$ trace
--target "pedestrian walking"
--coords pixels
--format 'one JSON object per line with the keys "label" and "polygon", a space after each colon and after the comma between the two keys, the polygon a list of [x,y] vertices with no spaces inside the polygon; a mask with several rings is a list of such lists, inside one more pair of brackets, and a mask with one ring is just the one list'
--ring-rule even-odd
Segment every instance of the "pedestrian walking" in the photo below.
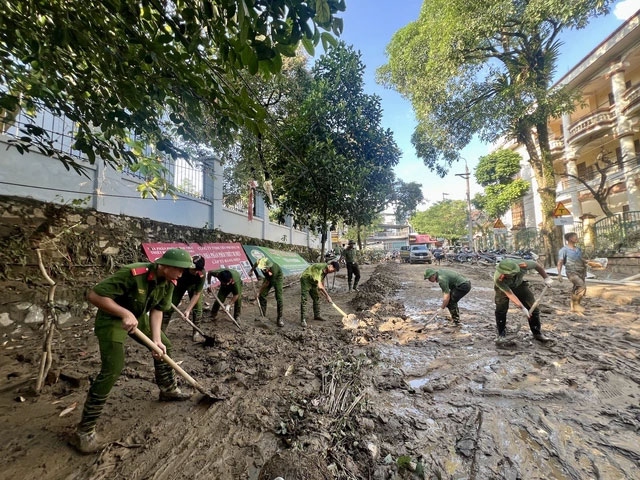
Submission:
{"label": "pedestrian walking", "polygon": [[361,277],[359,267],[357,263],[356,256],[357,251],[355,248],[355,240],[349,240],[347,246],[342,251],[339,261],[343,258],[345,259],[347,271],[348,291],[350,292],[352,288],[352,279],[353,281],[353,290],[358,292],[358,284]]}
{"label": "pedestrian walking", "polygon": [[[195,325],[200,325],[203,314],[203,307],[202,294],[205,283],[205,260],[201,255],[196,255],[191,258],[195,268],[185,269],[182,275],[178,280],[174,288],[172,298],[172,304],[178,306],[187,292],[189,299],[189,303],[183,313],[185,317],[190,318]],[[162,331],[166,331],[174,311],[170,310],[171,311],[163,312]],[[199,332],[194,329],[192,335],[193,342],[201,342],[205,340]]]}
{"label": "pedestrian walking", "polygon": [[528,309],[535,303],[535,298],[524,276],[528,270],[535,269],[544,280],[545,285],[549,286],[553,285],[553,279],[549,277],[543,267],[534,261],[526,260],[504,259],[498,263],[494,277],[495,302],[496,306],[495,314],[497,329],[497,335],[496,344],[501,345],[508,343],[506,336],[506,328],[507,314],[510,300],[524,312],[528,319],[529,326],[535,340],[545,343],[551,340],[541,333],[540,311],[537,307],[530,313]]}
{"label": "pedestrian walking", "polygon": [[562,282],[562,267],[564,266],[566,272],[566,276],[573,285],[570,303],[570,311],[582,315],[584,311],[584,307],[580,304],[586,293],[586,285],[587,263],[584,259],[582,250],[577,245],[578,241],[578,237],[576,233],[572,232],[565,234],[564,239],[568,243],[559,250],[557,267],[558,275],[558,281]]}
{"label": "pedestrian walking", "polygon": [[336,260],[329,263],[319,263],[313,264],[306,268],[303,272],[300,279],[301,285],[301,325],[306,328],[307,324],[305,314],[307,297],[311,295],[313,306],[314,320],[324,321],[320,314],[319,297],[319,291],[330,304],[332,301],[324,286],[324,279],[328,273],[339,271],[339,264]]}
{"label": "pedestrian walking", "polygon": [[267,309],[267,296],[272,287],[274,289],[277,309],[277,317],[276,322],[279,327],[284,326],[283,317],[283,288],[284,276],[280,266],[268,258],[264,257],[257,262],[257,268],[261,270],[264,278],[258,297],[262,312],[265,316]]}
{"label": "pedestrian walking", "polygon": [[220,308],[220,304],[224,304],[228,296],[232,295],[231,302],[234,305],[233,318],[237,321],[241,313],[242,307],[242,292],[243,284],[239,272],[233,269],[222,269],[210,270],[207,274],[207,283],[210,283],[212,277],[217,278],[220,283],[220,287],[217,293],[217,297],[220,302],[214,301],[211,311],[211,320],[215,321]]}
{"label": "pedestrian walking", "polygon": [[441,309],[447,308],[450,313],[452,321],[458,326],[460,322],[460,317],[458,303],[471,289],[471,284],[469,280],[457,272],[446,269],[439,269],[427,268],[424,275],[424,279],[434,283],[438,283],[443,293],[443,297]]}
{"label": "pedestrian walking", "polygon": [[[92,453],[98,451],[101,447],[96,434],[96,425],[112,388],[119,377],[124,366],[125,356],[124,344],[128,335],[137,328],[150,338],[167,355],[171,355],[172,345],[162,330],[162,312],[171,310],[171,303],[174,286],[185,270],[194,267],[190,254],[183,249],[176,248],[168,250],[153,263],[137,263],[126,265],[94,287],[88,294],[88,301],[98,308],[95,321],[95,333],[98,339],[101,359],[101,370],[89,389],[80,420],[72,443],[81,453]],[[161,361],[159,354],[153,353],[156,383],[160,390],[159,401],[180,401],[188,399],[191,395],[182,392],[178,387],[172,367]]]}

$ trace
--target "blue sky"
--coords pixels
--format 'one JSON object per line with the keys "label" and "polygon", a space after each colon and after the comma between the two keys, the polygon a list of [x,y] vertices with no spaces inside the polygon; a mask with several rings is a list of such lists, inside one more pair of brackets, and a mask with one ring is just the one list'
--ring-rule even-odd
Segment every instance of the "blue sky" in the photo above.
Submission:
{"label": "blue sky", "polygon": [[[403,153],[401,161],[395,170],[396,176],[407,182],[414,181],[423,184],[423,195],[430,202],[418,208],[423,210],[433,203],[442,200],[444,192],[447,199],[466,199],[466,182],[454,173],[464,173],[464,164],[454,165],[449,174],[443,179],[431,172],[416,155],[410,140],[415,124],[411,104],[394,91],[375,84],[375,70],[387,62],[385,49],[394,33],[408,23],[417,19],[423,0],[397,0],[393,2],[386,0],[347,0],[347,9],[342,15],[344,22],[344,33],[340,38],[361,52],[363,62],[366,66],[365,77],[365,93],[380,95],[383,109],[383,126],[392,130],[396,141]],[[640,8],[640,0],[619,0],[609,15],[593,20],[587,28],[579,31],[568,31],[562,36],[563,44],[557,76],[561,77],[628,18]],[[461,152],[463,157],[469,160],[469,170],[473,170],[479,157],[488,153],[488,146],[475,140]],[[471,197],[483,189],[474,182],[472,174],[471,181]]]}

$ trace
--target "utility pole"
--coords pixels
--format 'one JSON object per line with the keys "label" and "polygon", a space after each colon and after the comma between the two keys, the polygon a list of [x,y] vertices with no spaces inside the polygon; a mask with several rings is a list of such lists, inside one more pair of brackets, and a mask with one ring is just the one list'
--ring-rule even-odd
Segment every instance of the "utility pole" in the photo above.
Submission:
{"label": "utility pole", "polygon": [[473,251],[475,251],[475,247],[474,245],[473,238],[472,213],[470,197],[470,173],[468,167],[467,161],[465,160],[465,174],[455,174],[455,176],[460,176],[466,180],[466,190],[468,213],[468,226],[469,244],[469,248]]}
{"label": "utility pole", "polygon": [[442,201],[445,201],[445,196],[446,196],[450,195],[447,193],[442,193]]}

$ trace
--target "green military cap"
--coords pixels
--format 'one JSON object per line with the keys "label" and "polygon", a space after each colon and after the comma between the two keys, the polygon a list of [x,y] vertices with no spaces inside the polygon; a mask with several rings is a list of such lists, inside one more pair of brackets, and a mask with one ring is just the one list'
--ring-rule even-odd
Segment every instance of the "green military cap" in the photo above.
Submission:
{"label": "green military cap", "polygon": [[521,267],[520,262],[513,259],[505,259],[500,261],[496,269],[498,273],[506,275],[515,275],[521,271]]}
{"label": "green military cap", "polygon": [[157,264],[181,268],[195,268],[191,255],[186,250],[178,248],[173,248],[164,252],[164,253],[155,263]]}
{"label": "green military cap", "polygon": [[424,274],[424,279],[428,279],[432,276],[436,274],[437,274],[437,270],[436,270],[432,268],[427,268]]}

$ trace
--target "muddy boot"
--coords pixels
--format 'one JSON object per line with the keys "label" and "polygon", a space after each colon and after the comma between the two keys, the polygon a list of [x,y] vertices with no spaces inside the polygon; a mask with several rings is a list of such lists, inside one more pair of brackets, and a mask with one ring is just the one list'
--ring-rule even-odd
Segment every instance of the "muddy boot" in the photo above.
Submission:
{"label": "muddy boot", "polygon": [[[199,327],[201,323],[202,318],[202,314],[197,314],[194,312],[192,312],[191,317],[193,324]],[[195,342],[202,342],[206,339],[194,328],[193,330],[192,337],[192,341]]]}
{"label": "muddy boot", "polygon": [[175,389],[168,391],[160,391],[159,397],[159,401],[164,402],[181,401],[185,401],[191,398],[192,395],[182,392],[177,386]]}
{"label": "muddy boot", "polygon": [[277,317],[276,322],[277,326],[281,327],[284,326],[284,322],[282,318],[283,312],[283,306],[280,302],[278,305],[277,303]]}
{"label": "muddy boot", "polygon": [[307,327],[307,323],[305,317],[301,317],[301,325],[304,329],[305,328]]}
{"label": "muddy boot", "polygon": [[539,332],[535,333],[533,333],[533,338],[538,341],[542,343],[546,343],[550,341],[551,339],[543,334]]}
{"label": "muddy boot", "polygon": [[505,332],[501,332],[503,333],[498,333],[495,342],[496,347],[501,348],[509,347],[517,345],[513,339],[507,337]]}
{"label": "muddy boot", "polygon": [[457,305],[453,305],[448,308],[451,315],[452,320],[455,325],[459,325],[460,323],[460,318],[459,309]]}
{"label": "muddy boot", "polygon": [[352,288],[352,284],[349,280],[348,285],[348,292],[351,292]]}
{"label": "muddy boot", "polygon": [[353,291],[358,291],[358,281],[354,281],[353,287]]}
{"label": "muddy boot", "polygon": [[69,443],[81,453],[85,454],[89,454],[94,453],[102,449],[103,445],[98,441],[95,431],[87,433],[77,431],[74,436]]}

